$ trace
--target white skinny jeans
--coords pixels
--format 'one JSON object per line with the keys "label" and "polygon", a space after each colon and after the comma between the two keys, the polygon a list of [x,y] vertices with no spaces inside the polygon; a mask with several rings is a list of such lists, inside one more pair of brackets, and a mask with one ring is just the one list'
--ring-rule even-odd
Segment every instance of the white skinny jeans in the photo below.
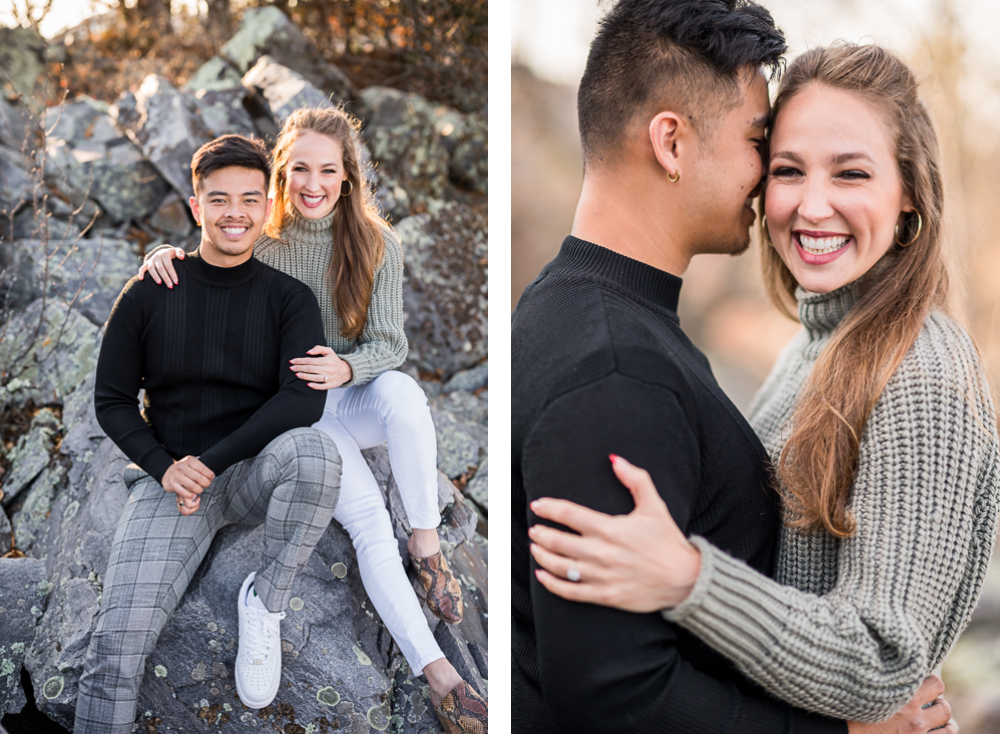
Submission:
{"label": "white skinny jeans", "polygon": [[340,497],[333,517],[348,531],[356,550],[362,580],[368,595],[416,676],[420,675],[425,665],[444,656],[431,631],[412,586],[405,573],[388,511],[377,483],[360,451],[387,442],[391,466],[411,527],[421,529],[437,528],[441,520],[438,508],[435,430],[424,392],[412,378],[398,371],[387,371],[368,384],[328,390],[324,415],[313,427],[321,430],[335,441],[343,462]]}

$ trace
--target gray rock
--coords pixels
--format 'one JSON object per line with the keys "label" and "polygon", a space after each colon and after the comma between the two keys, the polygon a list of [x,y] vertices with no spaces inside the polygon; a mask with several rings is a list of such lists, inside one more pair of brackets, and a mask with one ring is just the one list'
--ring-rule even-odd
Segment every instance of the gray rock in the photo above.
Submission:
{"label": "gray rock", "polygon": [[469,498],[485,512],[483,513],[488,513],[488,459],[484,459],[480,465],[475,475],[466,486],[464,492],[465,496]]}
{"label": "gray rock", "polygon": [[292,69],[279,63],[269,56],[262,56],[253,67],[248,70],[242,80],[244,86],[257,90],[266,101],[274,118],[281,124],[294,111],[302,107],[331,107],[335,106],[327,95],[301,75]]}
{"label": "gray rock", "polygon": [[191,157],[199,147],[213,138],[198,112],[193,97],[177,90],[165,77],[152,74],[145,78],[135,95],[134,108],[127,96],[120,99],[116,108],[118,124],[124,128],[131,139],[171,186],[185,199],[193,195],[190,166]]}
{"label": "gray rock", "polygon": [[457,186],[484,194],[488,193],[488,128],[486,120],[483,116],[474,114],[460,116],[456,113],[452,116],[457,118],[452,134],[446,137],[446,146],[450,154],[448,173],[450,181]]}
{"label": "gray rock", "polygon": [[193,231],[194,227],[188,202],[183,200],[176,192],[170,192],[150,219],[150,225],[169,238],[185,238]]}
{"label": "gray rock", "polygon": [[488,391],[484,390],[475,394],[463,390],[452,391],[429,398],[429,403],[433,408],[447,413],[458,419],[485,445],[486,441],[486,430],[488,426]]}
{"label": "gray rock", "polygon": [[20,674],[26,650],[30,647],[35,633],[36,621],[48,590],[44,565],[38,560],[26,558],[16,559],[0,559],[0,717],[8,713],[19,713],[27,701],[20,683]]}
{"label": "gray rock", "polygon": [[220,56],[214,56],[200,67],[187,83],[182,86],[183,91],[193,93],[200,91],[215,91],[241,89],[241,74],[229,61]]}
{"label": "gray rock", "polygon": [[5,218],[28,202],[32,201],[32,180],[27,171],[28,167],[22,155],[16,151],[0,146],[0,216]]}
{"label": "gray rock", "polygon": [[22,27],[0,27],[0,67],[3,71],[3,75],[0,79],[0,88],[21,97],[28,105],[37,102],[36,90],[45,69],[45,56],[46,42],[36,30]]}
{"label": "gray rock", "polygon": [[469,392],[473,392],[488,385],[488,362],[485,362],[470,369],[461,371],[452,376],[444,386],[444,392],[448,393],[460,390]]}
{"label": "gray rock", "polygon": [[0,508],[0,556],[6,554],[12,547],[11,542],[13,530],[9,519],[4,511]]}
{"label": "gray rock", "polygon": [[96,366],[99,343],[99,329],[82,315],[56,299],[37,299],[15,317],[0,325],[0,363],[8,370],[9,380],[0,387],[0,405],[22,406],[31,400],[37,405],[61,402],[62,396],[68,395],[90,375]]}
{"label": "gray rock", "polygon": [[480,461],[480,449],[486,450],[485,442],[480,440],[461,422],[450,414],[431,408],[437,440],[437,458],[439,471],[450,478],[456,478],[476,467]]}
{"label": "gray rock", "polygon": [[[62,430],[62,425],[55,413],[44,407],[33,418],[28,432],[21,436],[16,445],[6,453],[6,457],[11,464],[11,469],[2,479],[0,486],[4,489],[3,507],[10,507],[23,489],[29,486],[50,463],[55,443]],[[15,517],[15,529],[18,524]],[[19,541],[18,546],[24,548]]]}
{"label": "gray rock", "polygon": [[137,270],[140,260],[131,243],[125,240],[107,240],[100,237],[93,239],[81,239],[62,241],[23,240],[12,244],[17,256],[24,264],[20,271],[33,285],[32,293],[36,298],[42,295],[42,283],[46,284],[46,295],[68,305],[100,327],[105,322],[123,286]]}
{"label": "gray rock", "polygon": [[248,8],[236,33],[222,48],[222,55],[229,59],[240,73],[246,73],[262,56],[269,55],[278,63],[296,70],[315,86],[340,100],[346,100],[351,97],[353,89],[349,80],[337,67],[324,60],[315,46],[284,13],[274,6],[257,8]]}
{"label": "gray rock", "polygon": [[[107,105],[81,95],[74,102],[51,108],[46,111],[46,124],[54,129],[45,141],[48,160],[47,181],[52,188],[60,189],[59,180],[65,181],[65,195],[77,207],[85,196],[94,199],[114,222],[123,222],[144,217],[155,210],[170,187],[151,163],[145,160],[140,149],[118,129]],[[89,223],[90,215],[84,211],[84,217]]]}
{"label": "gray rock", "polygon": [[55,243],[71,243],[81,237],[82,229],[72,222],[53,216],[43,208],[35,210],[29,206],[24,208],[14,217],[12,235],[13,239],[43,239]]}
{"label": "gray rock", "polygon": [[4,96],[0,94],[0,144],[16,151],[20,151],[24,145],[32,136],[32,117],[28,109],[21,104],[9,102]]}
{"label": "gray rock", "polygon": [[483,361],[488,355],[487,329],[488,265],[486,218],[474,209],[462,204],[450,203],[436,208],[435,212],[408,217],[396,226],[406,253],[404,292],[405,328],[410,344],[408,359],[422,369],[447,377],[460,370],[471,368]]}
{"label": "gray rock", "polygon": [[445,195],[448,178],[449,156],[444,133],[454,130],[454,123],[446,119],[448,111],[446,107],[433,105],[418,95],[384,87],[369,87],[361,91],[360,97],[368,112],[365,118],[364,135],[370,146],[374,158],[379,161],[380,169],[393,178],[407,193],[412,203],[426,203],[428,199],[442,199]]}
{"label": "gray rock", "polygon": [[195,104],[205,125],[213,136],[236,134],[252,136],[258,133],[254,120],[247,111],[244,102],[248,92],[241,84],[238,88],[215,90],[200,90],[194,93]]}
{"label": "gray rock", "polygon": [[[232,674],[237,650],[238,624],[234,599],[243,578],[258,565],[264,540],[262,527],[231,526],[218,533],[212,549],[165,628],[147,664],[136,717],[161,733],[197,731],[208,724],[225,724],[225,731],[248,732],[263,724],[283,731],[328,730],[367,732],[385,730],[398,716],[394,684],[407,680],[404,664],[364,592],[352,543],[339,525],[333,522],[297,579],[282,628],[284,659],[281,688],[274,704],[261,712],[246,709],[236,697]],[[33,552],[43,560],[53,589],[25,665],[32,677],[38,709],[62,725],[71,728],[79,677],[99,606],[111,537],[127,495],[119,474],[126,461],[111,441],[103,437],[92,410],[93,375],[65,399],[63,418],[68,430],[59,448],[69,469],[49,502],[49,520],[35,537]],[[476,517],[446,478],[439,476],[439,507],[443,510],[442,547],[460,578],[466,598],[466,619],[454,630],[434,619],[432,626],[450,658],[478,690],[487,692],[479,661],[486,660],[486,573],[475,535]],[[407,523],[384,445],[364,452],[385,495],[401,551],[405,554]],[[438,727],[424,684],[411,678],[406,714],[413,731],[433,731]]]}

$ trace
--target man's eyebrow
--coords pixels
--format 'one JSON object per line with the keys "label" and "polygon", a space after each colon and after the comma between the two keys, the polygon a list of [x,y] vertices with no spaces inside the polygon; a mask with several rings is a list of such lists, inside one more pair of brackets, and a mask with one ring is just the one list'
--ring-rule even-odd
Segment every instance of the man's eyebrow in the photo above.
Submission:
{"label": "man's eyebrow", "polygon": [[768,126],[771,122],[771,118],[770,114],[762,114],[753,119],[750,124],[750,128],[764,128]]}
{"label": "man's eyebrow", "polygon": [[[217,196],[227,197],[232,195],[227,192],[217,190],[209,192],[206,196],[210,197]],[[258,190],[248,192],[244,192],[241,196],[245,197],[254,196],[262,196],[262,192]]]}

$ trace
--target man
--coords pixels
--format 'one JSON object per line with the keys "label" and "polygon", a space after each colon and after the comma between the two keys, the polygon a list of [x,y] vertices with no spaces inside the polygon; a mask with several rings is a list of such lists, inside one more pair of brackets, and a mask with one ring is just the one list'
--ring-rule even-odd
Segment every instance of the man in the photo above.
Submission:
{"label": "man", "polygon": [[[264,524],[266,541],[260,567],[246,579],[238,595],[240,634],[235,680],[242,702],[256,709],[268,705],[277,693],[281,662],[279,625],[295,577],[331,520],[339,492],[341,460],[334,444],[325,434],[307,427],[322,417],[325,393],[312,390],[289,368],[289,360],[324,342],[320,309],[307,286],[253,259],[253,245],[268,215],[270,167],[265,149],[256,142],[230,134],[205,145],[193,156],[191,209],[202,228],[201,246],[180,263],[184,276],[170,289],[134,277],[126,284],[108,320],[97,368],[95,404],[99,424],[133,462],[124,473],[130,496],[117,529],[104,582],[101,610],[81,677],[74,732],[131,732],[144,662],[220,527],[233,523]],[[141,414],[136,401],[140,388],[146,391]]]}
{"label": "man", "polygon": [[769,483],[767,455],[745,420],[716,384],[706,360],[681,331],[676,312],[682,275],[695,254],[744,252],[755,215],[750,206],[764,175],[760,149],[769,113],[765,68],[776,71],[786,45],[766,9],[744,0],[618,0],[601,22],[579,90],[577,106],[586,173],[571,237],[522,297],[514,316],[512,336],[513,544],[513,730],[520,732],[733,732],[847,732],[846,724],[801,711],[769,697],[702,642],[656,613],[636,614],[559,599],[538,584],[529,550],[528,527],[538,521],[526,503],[543,496],[567,498],[609,514],[625,514],[633,508],[631,497],[614,476],[608,456],[616,451],[648,471],[683,532],[700,535],[764,573],[771,573],[780,512]]}

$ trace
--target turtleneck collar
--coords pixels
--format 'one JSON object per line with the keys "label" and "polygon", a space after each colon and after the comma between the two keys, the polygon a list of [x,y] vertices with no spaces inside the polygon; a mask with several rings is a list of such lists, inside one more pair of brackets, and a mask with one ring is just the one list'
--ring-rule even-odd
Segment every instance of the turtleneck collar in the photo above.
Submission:
{"label": "turtleneck collar", "polygon": [[321,219],[308,219],[302,216],[294,206],[289,203],[284,224],[281,233],[281,238],[288,241],[299,242],[310,245],[322,245],[329,246],[332,241],[332,225],[335,214],[335,210]]}
{"label": "turtleneck collar", "polygon": [[833,332],[858,301],[860,293],[860,281],[855,281],[833,291],[824,294],[810,292],[800,287],[796,289],[799,319],[810,335],[811,340],[827,336]]}
{"label": "turtleneck collar", "polygon": [[210,286],[227,288],[242,285],[254,277],[258,271],[259,263],[252,257],[245,262],[232,267],[220,267],[209,264],[201,256],[200,249],[187,254],[182,262],[185,269],[190,275],[200,282]]}
{"label": "turtleneck collar", "polygon": [[642,298],[676,314],[682,281],[679,277],[620,254],[612,250],[568,235],[564,241],[558,256],[551,265],[567,270],[581,271],[616,284]]}

